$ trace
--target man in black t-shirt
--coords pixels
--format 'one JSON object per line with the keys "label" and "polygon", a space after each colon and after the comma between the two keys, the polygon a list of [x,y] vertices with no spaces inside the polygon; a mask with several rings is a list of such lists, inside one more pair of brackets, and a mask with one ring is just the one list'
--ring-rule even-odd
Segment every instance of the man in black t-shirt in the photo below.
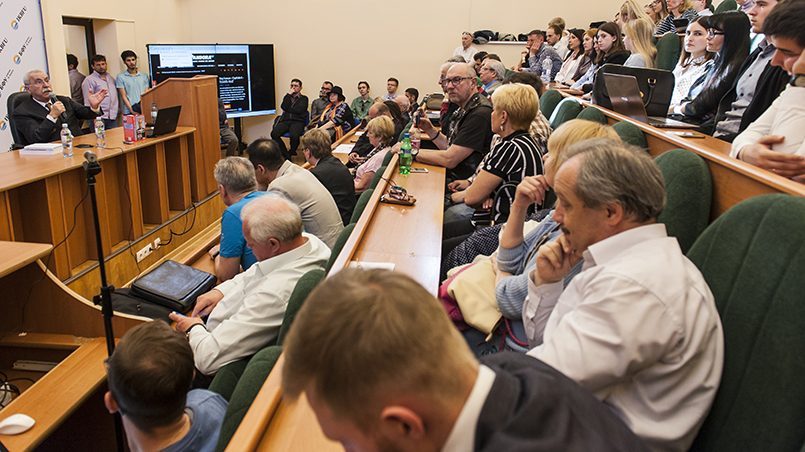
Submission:
{"label": "man in black t-shirt", "polygon": [[330,193],[337,206],[344,225],[348,224],[356,203],[356,198],[353,177],[343,163],[332,155],[329,134],[318,129],[312,129],[304,134],[301,139],[300,148],[306,160],[312,167],[310,171]]}
{"label": "man in black t-shirt", "polygon": [[421,150],[415,159],[421,162],[448,168],[447,181],[467,178],[473,174],[482,157],[488,152],[492,136],[491,125],[492,104],[477,92],[475,71],[472,65],[459,63],[449,69],[445,78],[445,83],[448,99],[460,107],[452,116],[449,137],[437,131],[426,117],[421,118],[420,127],[426,136],[437,146],[439,150]]}

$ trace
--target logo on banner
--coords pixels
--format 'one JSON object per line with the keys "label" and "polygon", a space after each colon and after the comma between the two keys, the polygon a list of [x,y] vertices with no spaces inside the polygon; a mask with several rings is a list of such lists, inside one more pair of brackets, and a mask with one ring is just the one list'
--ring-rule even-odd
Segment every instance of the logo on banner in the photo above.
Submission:
{"label": "logo on banner", "polygon": [[25,15],[27,11],[27,6],[23,6],[23,7],[18,14],[15,19],[12,19],[11,23],[11,27],[15,30],[19,28],[19,23],[21,20]]}
{"label": "logo on banner", "polygon": [[4,131],[7,129],[8,123],[8,115],[4,115],[6,116],[2,119],[0,119],[0,131]]}
{"label": "logo on banner", "polygon": [[2,94],[5,88],[8,83],[14,72],[14,70],[13,69],[9,69],[7,73],[0,82],[0,99],[2,96]]}
{"label": "logo on banner", "polygon": [[22,60],[22,57],[32,40],[33,39],[29,36],[23,44],[19,51],[12,57],[12,61],[16,64],[20,64]]}
{"label": "logo on banner", "polygon": [[2,54],[8,43],[8,39],[4,37],[0,43],[0,54]]}

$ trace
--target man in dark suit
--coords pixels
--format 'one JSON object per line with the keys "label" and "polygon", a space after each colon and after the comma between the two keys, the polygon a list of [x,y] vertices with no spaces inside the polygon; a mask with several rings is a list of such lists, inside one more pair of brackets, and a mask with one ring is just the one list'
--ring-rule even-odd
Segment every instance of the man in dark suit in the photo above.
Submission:
{"label": "man in dark suit", "polygon": [[311,166],[311,172],[331,194],[338,207],[344,226],[348,224],[356,204],[356,197],[353,177],[343,163],[332,155],[331,145],[329,135],[322,130],[312,129],[304,134],[301,139],[301,149],[306,160]]}
{"label": "man in dark suit", "polygon": [[[283,155],[289,160],[291,155],[296,155],[296,151],[299,145],[300,138],[304,132],[306,121],[308,117],[308,106],[309,102],[307,96],[301,94],[302,84],[301,80],[295,78],[291,80],[290,91],[286,93],[281,104],[282,115],[276,118],[271,134],[271,138],[275,140],[279,145]],[[291,145],[290,152],[286,147],[281,137],[286,133],[289,133]]]}
{"label": "man in dark suit", "polygon": [[[20,102],[10,116],[21,140],[20,144],[25,145],[33,143],[51,142],[59,140],[62,124],[66,123],[74,136],[82,135],[81,120],[90,120],[101,114],[99,106],[101,102],[108,94],[107,89],[102,89],[88,96],[89,107],[77,103],[67,96],[54,96],[48,75],[40,70],[33,70],[26,73],[23,81],[26,89],[30,95]],[[57,98],[54,103],[52,96]]]}
{"label": "man in dark suit", "polygon": [[641,451],[647,448],[608,407],[599,401],[591,393],[546,364],[530,356],[504,353],[485,357],[479,364],[438,300],[407,275],[391,271],[346,269],[320,283],[303,305],[284,344],[282,376],[283,393],[290,399],[304,392],[325,435],[352,450],[449,451],[489,451]]}

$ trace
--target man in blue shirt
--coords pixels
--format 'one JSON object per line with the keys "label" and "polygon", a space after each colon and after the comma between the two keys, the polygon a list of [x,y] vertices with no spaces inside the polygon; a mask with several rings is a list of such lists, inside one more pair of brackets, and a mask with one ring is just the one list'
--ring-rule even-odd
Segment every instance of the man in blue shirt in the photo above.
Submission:
{"label": "man in blue shirt", "polygon": [[142,109],[140,105],[141,95],[150,87],[150,79],[148,75],[138,71],[137,62],[137,55],[131,50],[126,50],[121,53],[121,58],[128,69],[120,73],[116,79],[116,87],[120,95],[122,106],[123,114],[142,113]]}
{"label": "man in blue shirt", "polygon": [[262,191],[257,191],[257,185],[254,168],[247,158],[231,156],[221,160],[215,165],[214,174],[222,200],[227,207],[222,216],[220,245],[210,250],[210,255],[215,261],[216,276],[220,282],[228,280],[235,276],[241,267],[244,271],[258,261],[246,243],[242,230],[241,210],[250,201],[266,193]]}
{"label": "man in blue shirt", "polygon": [[174,330],[165,322],[157,320],[134,327],[125,334],[107,363],[108,389],[103,400],[110,413],[120,413],[130,450],[196,451],[201,452],[213,451],[218,441],[219,434],[227,406],[226,400],[218,394],[202,389],[190,390],[195,371],[192,351],[184,335]]}

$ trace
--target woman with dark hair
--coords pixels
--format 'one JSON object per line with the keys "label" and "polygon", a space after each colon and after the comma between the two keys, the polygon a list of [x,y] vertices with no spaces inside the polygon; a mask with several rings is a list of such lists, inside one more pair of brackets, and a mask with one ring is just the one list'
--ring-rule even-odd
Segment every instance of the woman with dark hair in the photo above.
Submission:
{"label": "woman with dark hair", "polygon": [[581,79],[590,69],[597,56],[597,51],[596,38],[598,30],[597,28],[590,28],[583,34],[582,43],[584,56],[582,58],[576,71],[565,84],[570,86],[576,83],[576,81]]}
{"label": "woman with dark hair", "polygon": [[585,32],[581,29],[574,28],[574,29],[569,30],[568,47],[569,51],[560,70],[555,77],[555,81],[559,83],[564,83],[572,80],[572,77],[576,72],[585,55],[584,48],[582,42]]}
{"label": "woman with dark hair", "polygon": [[394,135],[391,142],[392,144],[396,143],[399,139],[400,134],[401,134],[407,123],[403,117],[402,112],[399,106],[396,102],[392,101],[384,101],[383,103],[388,107],[391,114],[394,125]]}
{"label": "woman with dark hair", "polygon": [[675,78],[675,84],[671,102],[672,106],[679,105],[685,97],[695,98],[700,92],[700,88],[694,92],[690,91],[691,87],[699,78],[704,77],[713,64],[714,53],[707,51],[707,20],[700,17],[690,23],[686,30],[683,48],[678,63],[673,71]]}
{"label": "woman with dark hair", "polygon": [[648,14],[655,23],[655,24],[659,24],[663,19],[669,15],[668,9],[665,0],[654,0],[646,6],[648,6],[651,8],[651,13]]}
{"label": "woman with dark hair", "polygon": [[[691,92],[698,90],[699,94],[694,97],[689,96],[682,101],[680,105],[673,107],[672,113],[684,115],[684,121],[704,124],[713,119],[719,103],[726,92],[730,90],[738,74],[739,69],[748,56],[750,44],[749,34],[750,23],[746,14],[739,12],[728,12],[713,15],[702,19],[707,28],[707,51],[716,53],[713,65],[704,77],[700,78],[691,88]],[[705,125],[702,130],[707,132],[710,128]]]}
{"label": "woman with dark hair", "polygon": [[329,94],[329,104],[322,113],[317,122],[316,127],[329,133],[332,140],[339,139],[354,126],[354,117],[348,104],[345,103],[346,98],[343,94],[342,88],[334,85]]}
{"label": "woman with dark hair", "polygon": [[593,65],[585,76],[574,84],[572,88],[580,89],[585,93],[589,93],[592,89],[595,79],[596,70],[605,64],[610,64],[623,65],[630,56],[630,52],[624,48],[620,27],[615,22],[607,22],[599,27],[596,38],[597,48],[597,55]]}

